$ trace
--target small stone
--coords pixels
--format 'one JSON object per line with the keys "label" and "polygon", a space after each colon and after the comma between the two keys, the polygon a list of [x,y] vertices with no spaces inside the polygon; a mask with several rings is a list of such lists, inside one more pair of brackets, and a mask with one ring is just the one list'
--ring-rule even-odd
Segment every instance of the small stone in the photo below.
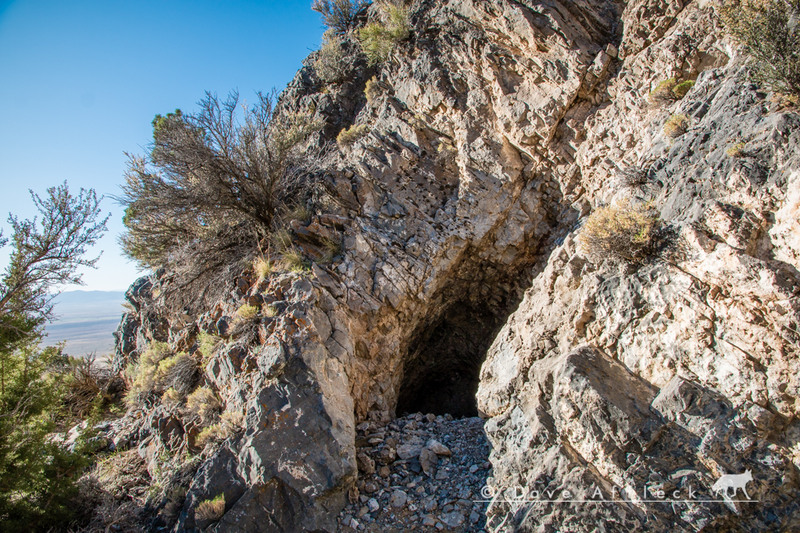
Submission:
{"label": "small stone", "polygon": [[444,524],[450,528],[455,528],[461,526],[464,522],[464,515],[457,511],[447,513],[441,516],[440,519]]}
{"label": "small stone", "polygon": [[452,454],[451,450],[440,442],[434,439],[430,439],[427,443],[425,447],[433,452],[438,455],[447,456],[451,456]]}
{"label": "small stone", "polygon": [[474,524],[478,522],[480,519],[480,514],[473,510],[470,514],[469,518],[470,522]]}
{"label": "small stone", "polygon": [[381,478],[387,478],[390,476],[391,472],[390,468],[387,466],[382,466],[379,470],[378,472]]}
{"label": "small stone", "polygon": [[433,451],[426,447],[421,450],[419,457],[419,461],[422,469],[425,474],[432,477],[435,473],[435,468],[438,463],[438,455]]}
{"label": "small stone", "polygon": [[364,491],[368,493],[372,493],[376,492],[380,489],[379,488],[377,484],[373,482],[367,482],[364,487]]}
{"label": "small stone", "polygon": [[480,467],[477,465],[472,465],[471,467],[470,465],[469,472],[472,474],[476,473],[479,469]]}
{"label": "small stone", "polygon": [[435,526],[437,530],[443,530],[445,526],[440,522],[436,522]]}
{"label": "small stone", "polygon": [[364,507],[360,508],[356,516],[359,518],[363,518],[362,517],[370,512],[368,507]]}
{"label": "small stone", "polygon": [[422,450],[422,446],[410,444],[405,444],[397,447],[397,455],[400,459],[407,460],[413,458],[418,457]]}
{"label": "small stone", "polygon": [[380,505],[376,499],[374,498],[370,498],[367,503],[370,512],[375,512],[380,509]]}
{"label": "small stone", "polygon": [[407,499],[407,495],[404,491],[400,490],[395,490],[391,495],[390,504],[393,506],[391,507],[400,508],[406,505]]}
{"label": "small stone", "polygon": [[426,420],[430,423],[432,423],[436,421],[436,415],[430,413],[426,415]]}
{"label": "small stone", "polygon": [[436,521],[432,516],[428,515],[427,515],[423,518],[422,525],[427,527],[431,527],[435,526],[436,522]]}

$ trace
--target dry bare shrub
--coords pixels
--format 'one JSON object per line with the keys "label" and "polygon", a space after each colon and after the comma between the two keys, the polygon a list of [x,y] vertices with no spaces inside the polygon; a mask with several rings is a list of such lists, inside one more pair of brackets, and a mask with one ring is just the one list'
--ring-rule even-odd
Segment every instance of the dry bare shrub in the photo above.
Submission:
{"label": "dry bare shrub", "polygon": [[314,0],[312,4],[312,9],[318,12],[322,15],[324,24],[330,29],[328,31],[340,34],[346,33],[354,26],[359,13],[371,2],[368,0]]}
{"label": "dry bare shrub", "polygon": [[70,358],[69,362],[70,366],[67,376],[67,385],[62,398],[62,404],[67,412],[73,417],[85,419],[98,407],[102,408],[111,404],[119,399],[119,394],[124,388],[124,384],[121,378],[113,373],[108,365],[97,364],[96,356],[93,354],[84,358]]}
{"label": "dry bare shrub", "polygon": [[88,522],[79,530],[83,533],[106,532],[111,531],[123,533],[141,532],[141,512],[145,505],[144,495],[151,482],[144,460],[139,455],[136,449],[116,453],[100,461],[86,474],[82,477],[78,484],[81,503],[86,507],[89,517]]}
{"label": "dry bare shrub", "polygon": [[642,187],[650,182],[650,174],[649,170],[641,167],[630,165],[617,172],[617,181],[621,186],[633,188]]}
{"label": "dry bare shrub", "polygon": [[184,353],[171,355],[171,348],[165,343],[152,343],[146,352],[140,356],[138,361],[129,365],[126,371],[129,377],[130,383],[125,399],[129,408],[142,406],[169,389],[174,389],[179,396],[184,396],[194,388],[199,377],[199,369],[196,359]]}
{"label": "dry bare shrub", "polygon": [[608,206],[597,209],[588,217],[578,238],[580,246],[586,254],[595,260],[611,259],[624,262],[639,263],[651,258],[655,254],[654,247],[659,221],[657,216],[645,207],[632,205],[626,201],[616,206]]}
{"label": "dry bare shrub", "polygon": [[168,278],[163,285],[165,291],[161,299],[174,309],[200,309],[204,303],[224,297],[229,290],[228,283],[241,267],[235,258],[249,257],[273,229],[273,223],[283,206],[294,202],[310,180],[308,147],[303,145],[310,135],[322,128],[323,122],[304,112],[277,111],[272,96],[259,94],[256,104],[243,109],[235,91],[224,101],[209,93],[200,103],[200,111],[194,114],[172,113],[153,120],[153,142],[147,157],[130,157],[120,202],[125,206],[123,245],[125,252],[145,267],[155,269],[168,265]]}
{"label": "dry bare shrub", "polygon": [[193,389],[199,377],[199,368],[196,360],[192,357],[184,353],[179,353],[160,362],[156,373],[156,377],[158,388],[162,390],[168,388],[172,388],[180,395],[186,395]]}

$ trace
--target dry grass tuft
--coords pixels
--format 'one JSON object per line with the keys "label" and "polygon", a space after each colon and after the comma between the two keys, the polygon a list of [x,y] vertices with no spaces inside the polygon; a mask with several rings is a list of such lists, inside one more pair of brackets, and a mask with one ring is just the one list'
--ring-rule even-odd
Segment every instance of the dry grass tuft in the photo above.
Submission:
{"label": "dry grass tuft", "polygon": [[599,208],[588,217],[579,236],[579,243],[584,251],[595,260],[602,260],[608,258],[617,261],[639,263],[651,257],[654,253],[653,248],[655,233],[659,223],[658,217],[645,207],[632,205],[625,202],[617,206]]}
{"label": "dry grass tuft", "polygon": [[195,510],[195,516],[197,520],[212,522],[218,521],[225,514],[225,499],[224,494],[221,494],[212,499],[203,501],[199,503]]}
{"label": "dry grass tuft", "polygon": [[666,122],[664,126],[664,134],[670,139],[675,139],[688,131],[689,123],[689,118],[685,115],[681,114],[677,114],[671,116]]}

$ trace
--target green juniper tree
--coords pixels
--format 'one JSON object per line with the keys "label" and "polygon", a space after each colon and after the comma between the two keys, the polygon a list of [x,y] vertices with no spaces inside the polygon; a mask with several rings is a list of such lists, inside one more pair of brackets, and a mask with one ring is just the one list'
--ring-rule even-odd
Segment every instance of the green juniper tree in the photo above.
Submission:
{"label": "green juniper tree", "polygon": [[98,198],[93,190],[81,190],[77,196],[71,194],[66,184],[48,189],[44,198],[30,192],[39,216],[29,220],[21,220],[12,214],[8,220],[12,230],[9,238],[0,237],[0,246],[11,245],[9,262],[0,281],[0,522],[7,531],[31,531],[44,530],[67,523],[73,512],[74,481],[81,467],[80,458],[61,449],[51,438],[66,383],[63,378],[65,359],[57,347],[39,348],[44,323],[51,317],[54,292],[64,285],[81,282],[79,267],[94,266],[97,260],[84,257],[105,231],[107,219],[101,217]]}

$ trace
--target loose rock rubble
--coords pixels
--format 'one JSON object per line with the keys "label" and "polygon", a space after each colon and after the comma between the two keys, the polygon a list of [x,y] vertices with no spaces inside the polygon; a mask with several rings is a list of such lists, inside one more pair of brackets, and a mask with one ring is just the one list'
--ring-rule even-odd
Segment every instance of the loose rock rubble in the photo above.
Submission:
{"label": "loose rock rubble", "polygon": [[359,425],[356,442],[359,473],[358,492],[339,516],[339,524],[342,531],[394,532],[415,531],[484,532],[486,503],[482,501],[481,490],[491,472],[491,465],[488,461],[489,445],[483,430],[483,421],[479,418],[454,419],[450,416],[423,415],[418,413],[392,421],[388,424],[365,422]]}

